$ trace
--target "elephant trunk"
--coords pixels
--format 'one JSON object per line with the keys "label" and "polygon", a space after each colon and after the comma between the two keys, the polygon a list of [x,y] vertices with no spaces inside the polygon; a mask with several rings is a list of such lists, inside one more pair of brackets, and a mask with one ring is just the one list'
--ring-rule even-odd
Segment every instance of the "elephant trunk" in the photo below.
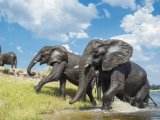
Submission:
{"label": "elephant trunk", "polygon": [[72,104],[76,102],[82,95],[83,91],[84,93],[86,89],[88,85],[88,84],[92,79],[93,78],[93,74],[89,74],[89,71],[91,71],[90,66],[92,62],[92,58],[91,55],[94,48],[96,48],[97,45],[100,45],[104,42],[99,40],[98,40],[94,40],[89,43],[88,44],[85,49],[79,63],[79,81],[78,90],[75,96],[69,103]]}
{"label": "elephant trunk", "polygon": [[31,72],[32,67],[40,60],[40,56],[38,52],[37,55],[33,58],[28,67],[27,70],[28,75],[33,76],[35,75],[35,72]]}
{"label": "elephant trunk", "polygon": [[[82,95],[84,91],[86,88],[86,83],[84,79],[79,81],[78,90],[74,98],[72,100],[71,99],[69,103],[72,104],[76,102],[78,99],[79,101],[79,99]],[[83,73],[81,71],[80,76],[83,76]]]}

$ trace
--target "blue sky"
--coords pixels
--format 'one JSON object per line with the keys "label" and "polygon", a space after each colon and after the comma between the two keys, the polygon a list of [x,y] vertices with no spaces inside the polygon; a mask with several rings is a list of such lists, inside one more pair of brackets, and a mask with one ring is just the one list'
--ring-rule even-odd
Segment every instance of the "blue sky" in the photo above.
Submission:
{"label": "blue sky", "polygon": [[[121,39],[129,43],[134,47],[134,51],[133,55],[132,60],[142,66],[147,72],[149,80],[151,84],[160,84],[160,33],[159,35],[160,27],[160,0],[122,0],[100,0],[56,0],[13,0],[0,0],[0,44],[2,48],[3,53],[10,51],[16,52],[18,59],[18,68],[26,68],[33,57],[40,48],[46,45],[64,45],[68,50],[77,54],[81,55],[87,43],[91,40],[95,38],[106,39],[114,38]],[[38,66],[37,64],[37,69],[41,70],[47,66]]]}

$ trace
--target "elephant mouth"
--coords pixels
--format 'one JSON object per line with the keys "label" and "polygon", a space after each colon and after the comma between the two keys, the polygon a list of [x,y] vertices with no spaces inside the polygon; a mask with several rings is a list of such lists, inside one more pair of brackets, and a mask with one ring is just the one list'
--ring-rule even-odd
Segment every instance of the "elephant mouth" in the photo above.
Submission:
{"label": "elephant mouth", "polygon": [[45,61],[40,61],[40,65],[45,64]]}
{"label": "elephant mouth", "polygon": [[96,67],[99,66],[101,66],[102,62],[102,60],[97,59],[93,61],[92,65]]}
{"label": "elephant mouth", "polygon": [[47,63],[46,59],[44,59],[43,57],[39,60],[40,64],[41,65]]}

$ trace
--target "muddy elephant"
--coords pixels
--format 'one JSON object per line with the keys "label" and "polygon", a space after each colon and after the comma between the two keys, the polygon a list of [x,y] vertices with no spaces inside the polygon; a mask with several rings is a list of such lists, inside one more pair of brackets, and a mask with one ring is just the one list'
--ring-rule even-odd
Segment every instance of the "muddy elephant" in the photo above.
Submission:
{"label": "muddy elephant", "polygon": [[13,67],[16,68],[17,68],[17,57],[15,53],[13,52],[7,52],[9,53],[0,54],[0,66],[4,66],[6,64],[11,65],[12,69]]}
{"label": "muddy elephant", "polygon": [[[62,46],[46,46],[42,48],[32,60],[29,65],[27,69],[28,74],[31,76],[35,75],[35,73],[33,72],[31,72],[32,67],[38,62],[40,62],[40,65],[45,64],[52,66],[52,69],[49,75],[40,81],[34,88],[37,91],[35,92],[40,92],[41,89],[43,85],[49,82],[56,81],[60,80],[60,94],[63,99],[65,99],[65,90],[66,80],[67,80],[78,87],[79,81],[79,69],[75,67],[79,64],[80,56],[77,55],[69,52]],[[92,94],[92,91],[93,87],[92,83],[89,83],[87,87],[87,89],[86,94],[88,95],[91,102],[95,107],[96,103],[96,102]],[[95,81],[95,79],[93,78],[94,80],[92,81]]]}
{"label": "muddy elephant", "polygon": [[150,86],[147,77],[147,75],[144,69],[135,63],[129,60],[132,55],[132,47],[127,43],[123,41],[119,40],[108,40],[104,41],[100,40],[96,39],[98,40],[93,40],[89,42],[84,51],[79,63],[79,76],[80,82],[78,88],[78,90],[75,96],[70,102],[70,104],[72,104],[77,101],[90,81],[92,79],[88,79],[88,75],[90,74],[90,69],[94,69],[99,75],[99,79],[101,80],[103,96],[102,100],[103,104],[102,105],[102,109],[112,109],[111,104],[114,97],[115,96],[121,100],[124,101],[131,103],[131,105],[135,106],[139,108],[144,108],[144,106],[148,104]]}

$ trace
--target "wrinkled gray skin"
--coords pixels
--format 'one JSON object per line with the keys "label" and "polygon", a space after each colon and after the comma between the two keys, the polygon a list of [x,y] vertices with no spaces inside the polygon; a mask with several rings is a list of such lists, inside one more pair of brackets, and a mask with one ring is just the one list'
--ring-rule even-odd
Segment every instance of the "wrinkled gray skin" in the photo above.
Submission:
{"label": "wrinkled gray skin", "polygon": [[11,65],[12,69],[13,67],[16,68],[17,68],[17,59],[16,54],[12,52],[7,52],[9,53],[0,54],[0,66],[4,66],[6,64]]}
{"label": "wrinkled gray skin", "polygon": [[[79,82],[79,69],[74,67],[78,66],[80,58],[80,56],[74,54],[69,52],[62,46],[46,46],[42,48],[32,60],[29,65],[27,69],[28,74],[31,76],[35,75],[35,73],[33,72],[31,72],[32,67],[38,62],[40,62],[40,65],[45,64],[52,66],[52,69],[49,75],[45,78],[40,81],[37,86],[36,86],[33,88],[37,91],[35,92],[40,92],[41,89],[43,85],[49,82],[60,80],[60,94],[63,99],[65,99],[65,90],[66,80],[70,81],[73,84],[77,86],[78,86]],[[87,91],[86,93],[89,97],[92,104],[92,105],[96,106],[96,102],[92,94],[92,92],[93,86],[91,82],[87,87]],[[85,92],[84,95],[82,95],[85,102]],[[96,79],[92,80],[95,81],[95,80]]]}
{"label": "wrinkled gray skin", "polygon": [[92,79],[88,79],[90,72],[89,72],[92,67],[94,67],[94,72],[97,72],[102,83],[102,88],[103,96],[102,100],[103,102],[102,109],[111,109],[111,103],[114,97],[115,96],[119,98],[120,100],[125,101],[131,103],[131,105],[136,106],[139,108],[144,108],[144,104],[148,104],[149,94],[150,85],[149,84],[146,73],[143,68],[133,62],[129,60],[132,54],[132,48],[130,45],[123,41],[119,40],[108,40],[104,41],[100,40],[91,40],[86,47],[80,60],[79,76],[80,82],[78,88],[78,90],[76,96],[70,101],[70,105],[77,101],[83,92],[86,88],[86,86],[90,81]]}

